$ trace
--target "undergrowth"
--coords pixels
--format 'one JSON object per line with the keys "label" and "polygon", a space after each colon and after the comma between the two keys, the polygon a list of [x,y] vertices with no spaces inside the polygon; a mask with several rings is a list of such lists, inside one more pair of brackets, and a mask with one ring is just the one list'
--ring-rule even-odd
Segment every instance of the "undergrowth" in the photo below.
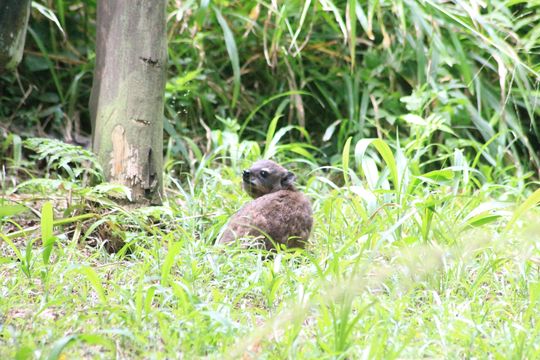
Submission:
{"label": "undergrowth", "polygon": [[[312,201],[316,223],[308,246],[304,251],[280,251],[270,255],[261,251],[213,245],[228,217],[249,199],[238,186],[240,169],[269,149],[247,142],[216,143],[203,159],[181,174],[166,172],[166,195],[163,206],[129,211],[116,204],[109,195],[128,196],[125,189],[105,184],[83,183],[85,165],[76,161],[77,148],[56,143],[59,168],[50,159],[42,166],[48,178],[34,177],[18,184],[13,176],[20,168],[4,166],[0,221],[0,311],[0,358],[196,358],[463,358],[537,358],[540,354],[537,307],[540,301],[540,262],[538,209],[533,209],[540,199],[540,191],[530,194],[531,186],[515,187],[521,180],[508,177],[508,185],[495,185],[456,148],[447,154],[447,168],[434,169],[416,155],[422,148],[367,139],[346,145],[340,166],[329,168],[297,156],[279,140],[267,144],[284,145],[271,154],[298,174],[300,188]],[[38,153],[52,146],[45,140],[31,140],[24,143]],[[120,242],[111,254],[106,244]]]}
{"label": "undergrowth", "polygon": [[[452,2],[420,1],[169,1],[167,30],[169,60],[164,126],[167,138],[163,206],[131,210],[117,204],[131,195],[125,187],[104,183],[100,166],[88,150],[44,137],[61,137],[69,144],[90,144],[88,104],[94,59],[96,1],[34,1],[24,60],[17,72],[0,75],[0,358],[26,359],[101,358],[339,358],[539,358],[540,240],[538,173],[539,164],[538,91],[538,3],[524,1]],[[307,249],[272,253],[213,245],[230,215],[249,199],[238,186],[241,170],[258,158],[273,158],[295,172],[314,209],[315,224]]]}
{"label": "undergrowth", "polygon": [[[538,2],[495,0],[486,2],[414,0],[228,1],[184,1],[168,0],[167,29],[169,63],[166,90],[164,130],[172,145],[169,150],[175,158],[197,157],[197,153],[208,140],[208,130],[226,129],[233,123],[238,124],[241,138],[261,142],[265,140],[268,125],[277,114],[281,114],[278,127],[297,126],[305,131],[288,133],[287,138],[304,142],[306,132],[315,151],[310,152],[320,165],[337,165],[349,136],[355,143],[363,138],[379,137],[392,141],[413,138],[427,128],[432,143],[448,148],[458,147],[470,156],[482,152],[482,163],[493,170],[490,175],[496,183],[506,180],[503,168],[511,164],[520,174],[539,173],[538,80]],[[34,1],[24,59],[15,74],[0,74],[0,132],[15,133],[24,137],[35,136],[60,138],[69,143],[89,145],[90,120],[88,104],[95,58],[96,0]],[[423,156],[434,161],[435,169],[445,165],[437,159],[437,147],[430,147]]]}

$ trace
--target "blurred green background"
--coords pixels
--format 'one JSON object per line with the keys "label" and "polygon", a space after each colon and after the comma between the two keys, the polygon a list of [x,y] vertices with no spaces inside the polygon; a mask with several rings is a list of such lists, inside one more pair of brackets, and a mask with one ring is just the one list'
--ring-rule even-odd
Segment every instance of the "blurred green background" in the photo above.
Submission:
{"label": "blurred green background", "polygon": [[[266,139],[273,118],[277,129],[282,129],[283,150],[323,164],[335,164],[343,160],[341,155],[348,137],[355,145],[361,138],[378,137],[403,147],[425,148],[418,156],[440,169],[459,147],[466,161],[475,163],[488,181],[498,181],[510,174],[522,179],[538,173],[540,166],[540,135],[537,100],[538,94],[540,18],[538,2],[525,1],[454,2],[416,1],[212,1],[169,1],[168,14],[169,69],[166,90],[165,126],[168,159],[198,159],[213,149],[252,139],[261,145]],[[96,1],[49,1],[34,2],[27,37],[25,55],[17,73],[0,75],[0,124],[4,137],[10,132],[23,136],[46,136],[88,145],[90,129],[88,105],[95,54]],[[239,151],[254,151],[249,145]]]}

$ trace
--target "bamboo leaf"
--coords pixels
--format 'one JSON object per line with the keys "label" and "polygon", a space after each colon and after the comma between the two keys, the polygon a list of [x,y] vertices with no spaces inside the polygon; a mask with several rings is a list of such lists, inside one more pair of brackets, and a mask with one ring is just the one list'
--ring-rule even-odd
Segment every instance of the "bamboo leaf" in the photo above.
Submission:
{"label": "bamboo leaf", "polygon": [[290,47],[289,45],[289,51],[293,46],[293,44],[296,48],[296,51],[299,52],[300,50],[298,46],[296,44],[297,39],[303,27],[307,14],[308,11],[311,4],[311,0],[306,0],[303,7],[299,23],[298,22],[298,27],[292,38],[291,43]]}
{"label": "bamboo leaf", "polygon": [[101,279],[95,270],[88,266],[83,265],[75,267],[74,271],[86,277],[86,278],[90,283],[92,285],[98,296],[98,297],[102,304],[107,304],[107,300]]}
{"label": "bamboo leaf", "polygon": [[239,57],[235,39],[233,34],[229,27],[229,26],[219,10],[214,7],[214,11],[216,15],[218,21],[222,29],[224,37],[226,47],[232,67],[233,71],[233,79],[234,83],[232,100],[231,107],[235,108],[238,99],[240,88],[240,72]]}
{"label": "bamboo leaf", "polygon": [[168,286],[169,282],[169,276],[176,256],[180,251],[181,247],[181,243],[170,240],[168,247],[168,252],[163,263],[161,271],[161,282],[162,286]]}
{"label": "bamboo leaf", "polygon": [[98,345],[103,347],[109,350],[114,354],[113,358],[117,357],[116,356],[116,346],[114,341],[110,339],[110,336],[103,334],[77,334],[73,335],[66,336],[56,341],[53,345],[52,349],[48,355],[46,360],[56,360],[65,358],[62,354],[66,347],[71,344],[78,341],[83,342],[89,345]]}
{"label": "bamboo leaf", "polygon": [[54,236],[53,229],[54,220],[53,215],[53,207],[51,202],[47,202],[42,206],[41,217],[41,237],[43,249],[43,260],[46,266],[49,264],[50,256],[56,237]]}
{"label": "bamboo leaf", "polygon": [[357,0],[348,0],[346,8],[347,8],[347,15],[346,20],[347,24],[347,28],[349,35],[349,55],[351,59],[351,72],[353,72],[355,68],[356,52],[356,21],[357,23],[356,14],[356,10]]}
{"label": "bamboo leaf", "polygon": [[346,142],[343,148],[342,156],[342,160],[343,172],[344,180],[347,186],[349,185],[349,167],[350,149],[350,145],[353,137],[349,137]]}
{"label": "bamboo leaf", "polygon": [[277,125],[278,122],[281,117],[279,114],[275,116],[274,117],[270,123],[267,130],[264,154],[264,158],[267,159],[269,158],[269,154],[273,151],[272,150],[271,146],[276,144],[273,144],[272,140],[274,136]]}
{"label": "bamboo leaf", "polygon": [[330,0],[319,0],[323,7],[323,10],[332,12],[336,21],[338,24],[343,36],[344,43],[346,43],[348,38],[347,29],[346,25],[342,18],[339,10],[337,6]]}
{"label": "bamboo leaf", "polygon": [[515,210],[514,214],[511,219],[506,226],[505,231],[508,231],[521,216],[529,210],[536,206],[540,203],[540,187],[532,194]]}
{"label": "bamboo leaf", "polygon": [[2,205],[4,206],[0,206],[0,218],[13,216],[25,212],[29,210],[26,206],[22,205]]}
{"label": "bamboo leaf", "polygon": [[18,248],[13,242],[10,238],[1,233],[0,234],[0,238],[5,241],[8,245],[13,251],[18,259],[21,263],[24,262],[24,258],[21,252]]}

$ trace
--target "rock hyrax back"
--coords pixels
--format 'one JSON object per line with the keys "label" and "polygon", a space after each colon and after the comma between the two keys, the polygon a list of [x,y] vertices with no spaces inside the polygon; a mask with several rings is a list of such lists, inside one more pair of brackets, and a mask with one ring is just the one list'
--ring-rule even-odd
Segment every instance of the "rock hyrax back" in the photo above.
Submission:
{"label": "rock hyrax back", "polygon": [[251,237],[257,239],[259,244],[263,244],[267,251],[274,248],[272,241],[278,246],[284,243],[288,248],[298,247],[303,248],[310,234],[313,222],[310,201],[292,185],[295,179],[294,174],[271,160],[259,160],[251,168],[243,172],[243,188],[254,199],[243,206],[237,213],[232,216],[226,229],[218,243],[229,243],[241,238]]}

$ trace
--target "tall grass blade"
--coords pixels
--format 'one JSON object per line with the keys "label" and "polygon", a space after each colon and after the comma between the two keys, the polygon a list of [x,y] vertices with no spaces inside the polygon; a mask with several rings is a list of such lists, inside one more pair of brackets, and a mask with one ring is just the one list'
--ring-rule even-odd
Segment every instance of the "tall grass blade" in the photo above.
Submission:
{"label": "tall grass blade", "polygon": [[264,154],[264,158],[267,159],[269,158],[269,153],[271,153],[271,146],[272,140],[274,136],[278,122],[281,117],[282,116],[278,114],[273,118],[268,127],[266,134],[266,138]]}
{"label": "tall grass blade", "polygon": [[52,348],[46,359],[49,360],[56,360],[68,358],[62,353],[66,348],[69,345],[79,341],[91,345],[101,346],[105,348],[115,355],[111,358],[116,358],[116,347],[115,342],[111,340],[109,336],[105,335],[95,334],[77,334],[73,335],[66,336],[58,340],[54,343]]}
{"label": "tall grass blade", "polygon": [[180,251],[181,247],[181,243],[176,242],[171,239],[168,246],[168,252],[164,260],[161,270],[161,286],[168,286],[169,282],[169,278],[172,267],[173,267],[176,256]]}
{"label": "tall grass blade", "polygon": [[390,175],[396,190],[400,190],[400,182],[397,165],[394,157],[392,152],[390,148],[383,140],[379,139],[362,139],[355,145],[355,158],[357,163],[362,163],[363,158],[366,151],[368,147],[372,144],[379,153],[388,167],[390,172]]}
{"label": "tall grass blade", "polygon": [[[36,9],[38,11],[44,16],[50,20],[55,24],[62,34],[65,39],[66,35],[64,28],[63,28],[54,12],[50,9],[37,2],[32,1],[32,7]],[[63,22],[63,7],[60,3],[59,11]]]}
{"label": "tall grass blade", "polygon": [[323,6],[323,10],[327,11],[329,10],[333,13],[335,20],[338,24],[342,34],[344,43],[346,43],[348,38],[347,28],[338,8],[334,3],[333,1],[329,0],[320,0],[320,2]]}
{"label": "tall grass blade", "polygon": [[348,0],[346,5],[347,13],[346,21],[347,25],[347,29],[349,34],[348,40],[349,42],[349,55],[351,59],[350,67],[351,71],[354,71],[356,62],[356,44],[357,40],[356,35],[356,29],[357,23],[356,14],[357,0]]}
{"label": "tall grass blade", "polygon": [[231,108],[235,108],[238,98],[240,90],[240,86],[241,76],[240,72],[239,57],[236,42],[234,36],[227,23],[223,16],[218,8],[214,7],[214,11],[216,15],[218,21],[222,29],[224,37],[226,47],[231,63],[233,71],[233,83],[234,81],[233,94]]}
{"label": "tall grass blade", "polygon": [[41,215],[41,237],[43,249],[43,260],[45,265],[48,265],[53,246],[56,239],[53,232],[53,226],[54,222],[53,213],[53,207],[51,202],[45,202],[42,208]]}
{"label": "tall grass blade", "polygon": [[347,186],[349,185],[349,169],[350,149],[350,145],[353,137],[349,137],[345,143],[342,154],[342,163],[344,180]]}
{"label": "tall grass blade", "polygon": [[298,23],[298,27],[293,36],[291,40],[291,44],[289,47],[289,52],[293,46],[293,44],[296,48],[296,53],[297,55],[300,50],[298,46],[296,46],[297,39],[303,27],[307,14],[308,11],[311,4],[311,0],[306,0],[303,7],[299,22]]}
{"label": "tall grass blade", "polygon": [[540,201],[540,187],[524,201],[515,211],[512,217],[506,226],[504,231],[508,231],[521,216],[529,210],[537,206]]}
{"label": "tall grass blade", "polygon": [[[16,245],[13,242],[10,238],[1,233],[0,234],[0,238],[8,244],[8,246],[12,249],[16,256],[19,261],[23,264],[25,263],[25,259],[23,255]],[[27,275],[30,275],[28,274],[24,273]]]}
{"label": "tall grass blade", "polygon": [[83,265],[75,267],[74,271],[86,277],[86,278],[90,283],[93,287],[99,299],[103,305],[107,305],[107,299],[103,285],[101,280],[99,276],[95,270],[89,266]]}
{"label": "tall grass blade", "polygon": [[2,205],[4,206],[0,206],[0,220],[5,217],[9,217],[23,213],[29,211],[29,210],[26,206],[22,205]]}

